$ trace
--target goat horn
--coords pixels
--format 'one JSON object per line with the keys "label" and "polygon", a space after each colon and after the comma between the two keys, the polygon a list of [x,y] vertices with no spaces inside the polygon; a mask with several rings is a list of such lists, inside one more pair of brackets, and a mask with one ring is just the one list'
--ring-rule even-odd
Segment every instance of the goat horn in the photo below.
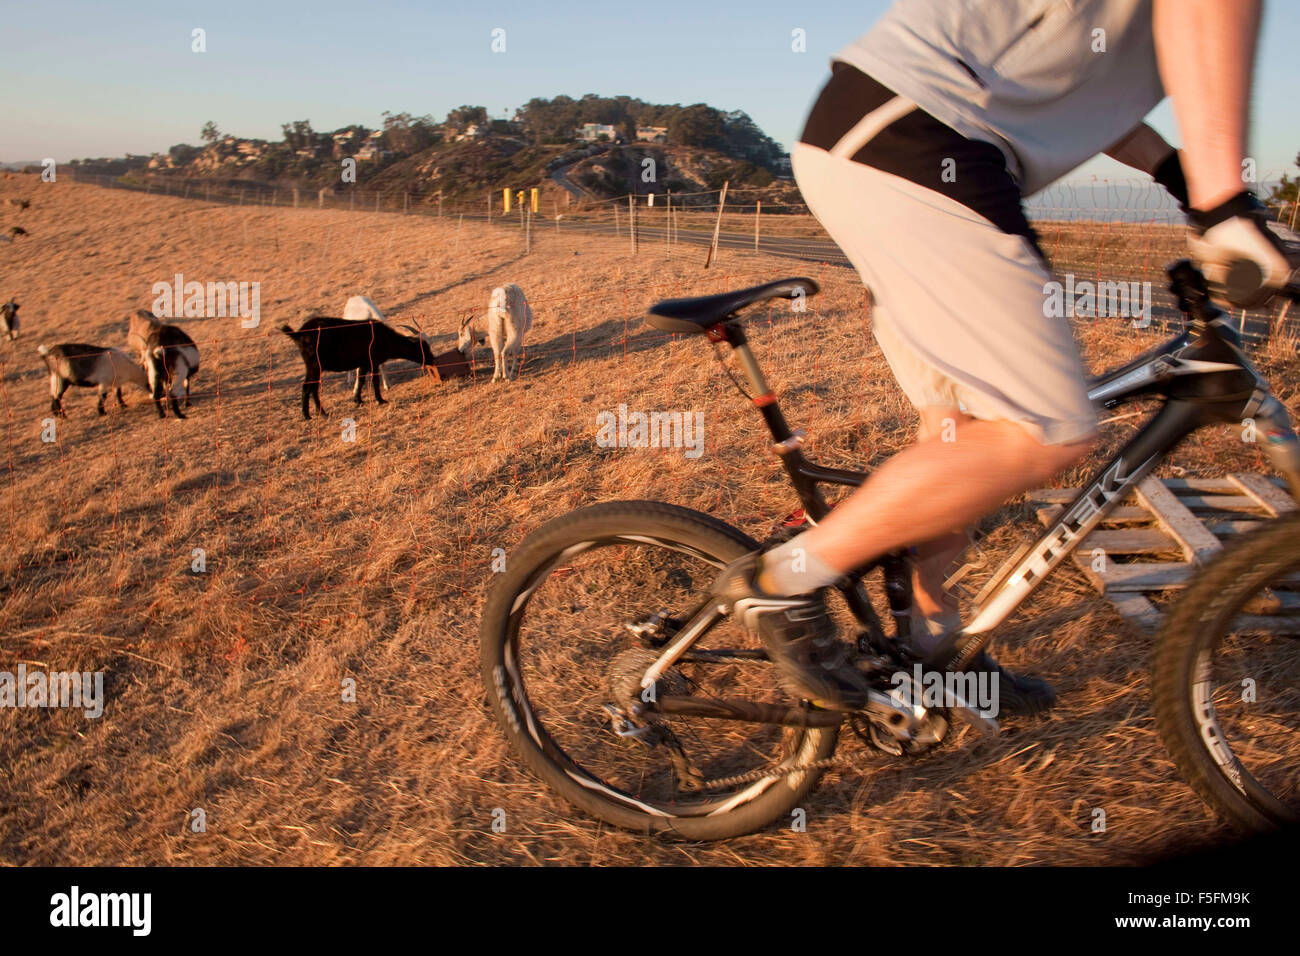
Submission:
{"label": "goat horn", "polygon": [[400,328],[409,330],[413,333],[418,336],[422,334],[421,330],[410,324],[403,324],[398,327]]}

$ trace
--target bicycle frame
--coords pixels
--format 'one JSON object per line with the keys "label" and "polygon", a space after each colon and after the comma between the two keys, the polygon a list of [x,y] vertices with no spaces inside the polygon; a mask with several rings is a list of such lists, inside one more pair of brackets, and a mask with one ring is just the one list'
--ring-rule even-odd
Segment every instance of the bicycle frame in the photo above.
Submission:
{"label": "bicycle frame", "polygon": [[[1110,409],[1145,398],[1160,397],[1161,405],[1151,420],[1105,465],[1097,471],[1046,532],[1011,556],[979,595],[969,623],[929,656],[947,670],[961,670],[985,646],[993,630],[1015,611],[1041,583],[1187,435],[1207,425],[1253,421],[1274,467],[1285,477],[1293,497],[1300,502],[1300,444],[1284,407],[1271,393],[1267,381],[1253,368],[1224,312],[1211,302],[1202,275],[1185,259],[1170,267],[1171,286],[1181,309],[1191,320],[1188,330],[1121,367],[1090,380],[1089,396],[1098,409]],[[707,330],[710,339],[733,347],[791,482],[813,524],[822,519],[830,510],[818,487],[821,483],[857,487],[866,482],[867,473],[826,467],[809,460],[802,452],[803,433],[792,431],[747,342],[743,327],[726,321]],[[840,587],[859,621],[875,620],[875,614],[855,586]],[[876,566],[884,563],[906,561],[901,552],[875,560],[852,573],[851,585]],[[890,593],[891,608],[901,611],[896,594]]]}

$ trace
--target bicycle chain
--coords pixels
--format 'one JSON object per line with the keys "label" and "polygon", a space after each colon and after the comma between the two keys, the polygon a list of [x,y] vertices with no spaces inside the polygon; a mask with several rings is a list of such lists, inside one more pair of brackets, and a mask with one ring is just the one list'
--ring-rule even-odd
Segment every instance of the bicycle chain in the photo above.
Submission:
{"label": "bicycle chain", "polygon": [[708,782],[702,785],[701,789],[710,790],[739,785],[759,780],[768,777],[779,777],[810,770],[823,770],[831,768],[837,764],[836,758],[829,757],[808,763],[791,766],[782,766],[756,770]]}

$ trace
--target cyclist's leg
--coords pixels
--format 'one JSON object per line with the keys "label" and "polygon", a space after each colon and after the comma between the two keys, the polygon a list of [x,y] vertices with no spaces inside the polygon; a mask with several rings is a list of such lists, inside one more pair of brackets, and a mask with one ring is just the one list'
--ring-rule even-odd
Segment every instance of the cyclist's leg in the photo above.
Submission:
{"label": "cyclist's leg", "polygon": [[[956,558],[968,547],[970,540],[968,532],[964,529],[951,531],[916,545],[913,563],[913,608],[927,618],[951,621],[951,616],[959,609],[956,599],[943,588],[946,572]],[[941,440],[951,431],[954,435],[957,424],[972,420],[960,407],[953,405],[929,405],[918,410],[921,420],[917,439],[937,438]]]}
{"label": "cyclist's leg", "polygon": [[[908,399],[919,409],[962,404],[969,415],[895,455],[817,526],[798,537],[798,546],[829,574],[844,573],[889,551],[941,537],[973,522],[1015,494],[1046,481],[1086,452],[1097,425],[1068,321],[1045,310],[1045,285],[1052,280],[1029,236],[1009,233],[963,204],[898,177],[800,143],[794,150],[796,174],[808,204],[862,276],[872,295],[874,334]],[[777,564],[768,580],[784,590],[796,584]],[[828,583],[808,580],[812,588]]]}

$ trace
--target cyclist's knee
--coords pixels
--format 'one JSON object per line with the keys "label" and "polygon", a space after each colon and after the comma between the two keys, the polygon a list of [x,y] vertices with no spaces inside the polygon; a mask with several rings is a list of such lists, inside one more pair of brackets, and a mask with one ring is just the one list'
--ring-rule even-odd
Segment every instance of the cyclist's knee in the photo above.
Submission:
{"label": "cyclist's knee", "polygon": [[1039,480],[1045,480],[1079,461],[1097,446],[1098,435],[1094,432],[1064,441],[1054,442],[1046,440],[1044,435],[1036,429],[1022,429],[1026,472]]}

